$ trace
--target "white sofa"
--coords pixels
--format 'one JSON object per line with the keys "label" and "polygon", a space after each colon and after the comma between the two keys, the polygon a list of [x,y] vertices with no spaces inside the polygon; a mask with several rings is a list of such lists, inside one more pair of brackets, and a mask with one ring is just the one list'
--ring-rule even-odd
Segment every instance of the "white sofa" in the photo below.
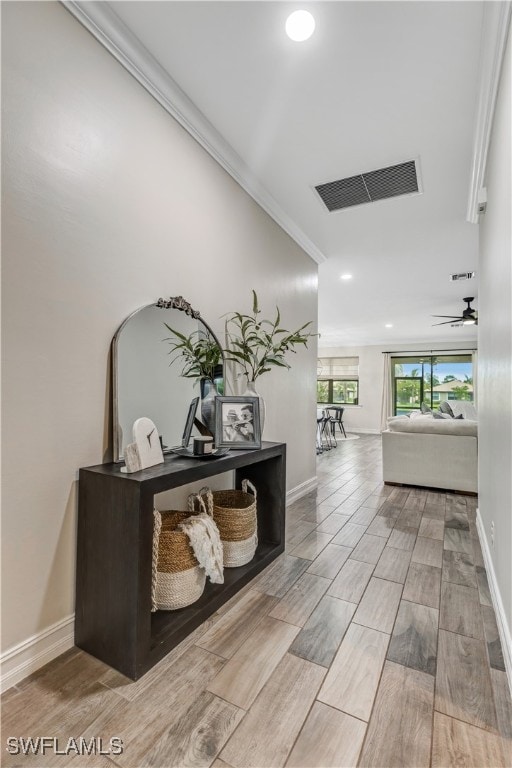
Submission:
{"label": "white sofa", "polygon": [[395,417],[388,420],[388,429],[382,433],[383,467],[383,478],[385,483],[420,486],[450,490],[475,494],[477,490],[477,422],[464,419],[436,419],[427,416],[422,418],[410,419],[406,417]]}

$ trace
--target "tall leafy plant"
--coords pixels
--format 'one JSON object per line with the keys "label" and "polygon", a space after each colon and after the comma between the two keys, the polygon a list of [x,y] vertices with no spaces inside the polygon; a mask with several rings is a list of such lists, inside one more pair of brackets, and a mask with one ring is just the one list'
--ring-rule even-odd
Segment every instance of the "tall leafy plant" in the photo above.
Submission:
{"label": "tall leafy plant", "polygon": [[228,348],[225,352],[225,359],[239,366],[243,370],[237,375],[245,375],[249,381],[254,381],[263,374],[270,371],[274,366],[287,368],[291,367],[286,358],[289,353],[295,353],[298,345],[306,347],[309,339],[317,334],[310,333],[308,329],[313,321],[309,321],[296,330],[291,332],[281,327],[281,315],[277,306],[274,320],[260,319],[261,312],[256,292],[252,289],[253,299],[252,314],[245,314],[238,312],[234,312],[228,315],[226,321],[226,335],[228,342]]}
{"label": "tall leafy plant", "polygon": [[210,336],[206,336],[198,331],[192,332],[188,337],[168,325],[164,323],[167,329],[173,334],[173,338],[166,338],[171,347],[169,354],[177,353],[170,361],[170,365],[180,361],[182,365],[181,376],[188,378],[193,378],[197,381],[206,380],[212,382],[214,381],[216,369],[222,361],[222,351],[218,345]]}

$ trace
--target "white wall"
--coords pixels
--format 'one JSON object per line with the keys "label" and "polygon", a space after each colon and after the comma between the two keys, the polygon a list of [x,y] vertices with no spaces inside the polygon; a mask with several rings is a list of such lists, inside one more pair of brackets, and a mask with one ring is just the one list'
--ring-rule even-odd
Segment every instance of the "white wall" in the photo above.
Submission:
{"label": "white wall", "polygon": [[381,413],[384,367],[384,357],[383,352],[417,351],[422,352],[433,350],[460,350],[476,348],[476,339],[473,343],[466,341],[459,346],[452,343],[411,344],[376,346],[324,348],[319,349],[319,357],[359,356],[359,406],[346,406],[343,416],[345,428],[349,430],[364,432],[381,433]]}
{"label": "white wall", "polygon": [[[266,315],[279,303],[284,325],[292,329],[317,316],[317,266],[84,29],[59,3],[5,3],[2,8],[3,196],[4,372],[2,578],[3,649],[8,649],[70,616],[73,612],[77,491],[77,468],[109,459],[109,346],[116,329],[131,311],[162,296],[182,294],[218,332],[223,326],[223,312],[251,309],[251,287],[256,289]],[[268,404],[264,439],[288,442],[288,488],[293,488],[315,477],[315,413],[316,345],[293,356],[293,373],[277,370],[262,378],[260,389]]]}
{"label": "white wall", "polygon": [[[508,628],[508,638],[512,635],[512,355],[511,184],[511,55],[510,33],[501,78],[486,172],[488,202],[486,215],[480,217],[480,277],[479,306],[482,319],[479,336],[479,454],[480,458],[479,479],[479,508]],[[491,543],[491,522],[495,525],[494,548]]]}

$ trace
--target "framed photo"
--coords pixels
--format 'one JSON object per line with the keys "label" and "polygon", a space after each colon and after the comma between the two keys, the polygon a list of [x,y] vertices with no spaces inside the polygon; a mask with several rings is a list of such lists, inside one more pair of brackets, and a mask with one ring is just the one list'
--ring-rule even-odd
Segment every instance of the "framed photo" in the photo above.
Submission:
{"label": "framed photo", "polygon": [[259,405],[259,398],[246,396],[217,396],[216,401],[216,447],[228,447],[232,449],[261,449],[261,435]]}

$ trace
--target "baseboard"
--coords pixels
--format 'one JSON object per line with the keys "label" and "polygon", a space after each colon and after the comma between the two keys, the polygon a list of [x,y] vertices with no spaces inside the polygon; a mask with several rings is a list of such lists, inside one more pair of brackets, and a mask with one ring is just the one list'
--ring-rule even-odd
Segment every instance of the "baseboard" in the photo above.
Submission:
{"label": "baseboard", "polygon": [[286,504],[287,506],[291,504],[307,494],[312,491],[316,489],[318,485],[318,481],[316,476],[305,481],[294,488],[289,490],[286,494]]}
{"label": "baseboard", "polygon": [[74,615],[71,615],[4,652],[0,657],[1,672],[0,683],[0,691],[3,692],[14,685],[70,648],[74,646]]}
{"label": "baseboard", "polygon": [[503,654],[507,677],[510,689],[512,692],[512,639],[503,604],[485,531],[479,509],[477,509],[476,518],[476,524],[486,570],[492,601],[495,612]]}
{"label": "baseboard", "polygon": [[378,429],[356,428],[354,428],[350,427],[345,424],[345,426],[347,433],[352,433],[371,434],[380,435],[382,430]]}

